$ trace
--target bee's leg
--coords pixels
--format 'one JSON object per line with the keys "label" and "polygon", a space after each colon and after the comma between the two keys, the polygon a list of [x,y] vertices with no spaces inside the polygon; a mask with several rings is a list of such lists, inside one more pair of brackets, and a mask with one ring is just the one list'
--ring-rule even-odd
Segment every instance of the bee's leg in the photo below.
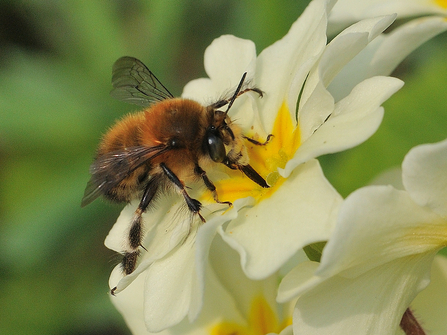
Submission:
{"label": "bee's leg", "polygon": [[263,91],[255,87],[251,88],[247,88],[238,92],[237,97],[238,97],[243,94],[247,92],[252,91],[256,93],[262,98],[264,93]]}
{"label": "bee's leg", "polygon": [[131,273],[135,270],[137,260],[140,253],[140,246],[144,248],[141,244],[143,238],[142,219],[142,215],[146,210],[148,206],[156,194],[158,190],[159,181],[160,177],[155,176],[150,179],[145,189],[141,200],[132,220],[129,232],[128,239],[128,249],[124,252],[124,256],[121,264],[123,269],[123,272],[127,275]]}
{"label": "bee's leg", "polygon": [[267,183],[259,174],[256,170],[254,170],[252,166],[248,164],[249,165],[238,165],[237,168],[253,181],[259,185],[264,188],[268,188],[270,187]]}
{"label": "bee's leg", "polygon": [[273,134],[269,134],[266,139],[265,142],[260,142],[246,136],[243,136],[245,139],[252,143],[256,145],[263,146],[269,143],[269,142],[274,135]]}
{"label": "bee's leg", "polygon": [[202,215],[200,214],[200,210],[202,206],[202,204],[197,200],[190,197],[187,193],[183,184],[180,180],[164,163],[160,163],[160,166],[165,174],[168,178],[178,189],[183,196],[186,202],[188,207],[191,212],[198,215],[202,221],[202,222],[206,222]]}
{"label": "bee's leg", "polygon": [[215,109],[217,109],[224,106],[228,104],[227,111],[224,113],[227,113],[231,107],[235,100],[237,98],[243,94],[247,92],[248,92],[252,91],[256,93],[262,98],[263,96],[263,91],[258,88],[254,87],[242,89],[247,73],[244,73],[232,97],[228,99],[220,100],[209,106]]}
{"label": "bee's leg", "polygon": [[232,203],[228,201],[219,201],[218,196],[215,185],[212,182],[208,177],[205,171],[197,164],[196,165],[194,171],[195,173],[201,177],[204,183],[208,190],[212,192],[213,196],[214,199],[216,203],[225,204],[229,205],[231,208],[232,204]]}
{"label": "bee's leg", "polygon": [[233,95],[231,98],[227,99],[220,100],[212,104],[211,106],[213,109],[217,109],[226,105],[230,103],[232,104],[235,99],[245,93],[248,92],[252,91],[256,93],[261,97],[263,97],[263,91],[255,87],[251,88],[247,88],[241,91],[237,91],[237,94]]}
{"label": "bee's leg", "polygon": [[248,164],[246,165],[239,165],[234,162],[230,161],[228,158],[221,163],[225,165],[229,168],[233,170],[237,169],[241,171],[248,177],[253,181],[259,185],[264,188],[268,188],[270,187],[267,183],[252,166]]}

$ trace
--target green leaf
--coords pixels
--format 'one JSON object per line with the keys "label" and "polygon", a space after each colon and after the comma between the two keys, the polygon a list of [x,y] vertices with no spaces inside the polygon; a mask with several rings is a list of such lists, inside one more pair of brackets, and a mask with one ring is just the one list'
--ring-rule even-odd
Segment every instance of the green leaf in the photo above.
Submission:
{"label": "green leaf", "polygon": [[327,242],[323,241],[324,242],[317,242],[304,247],[303,249],[309,259],[309,260],[319,262],[321,258],[322,252]]}

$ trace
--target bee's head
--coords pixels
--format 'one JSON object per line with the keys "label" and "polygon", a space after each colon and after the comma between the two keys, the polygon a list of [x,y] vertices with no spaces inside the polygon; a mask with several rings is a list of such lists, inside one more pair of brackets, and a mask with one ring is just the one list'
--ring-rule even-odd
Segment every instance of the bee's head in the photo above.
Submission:
{"label": "bee's head", "polygon": [[[262,91],[256,88],[246,88],[242,90],[247,73],[244,73],[233,95],[228,99],[222,99],[207,107],[209,118],[209,125],[206,130],[205,141],[204,145],[213,161],[218,163],[222,163],[233,169],[234,165],[248,164],[248,160],[245,147],[243,143],[243,137],[238,126],[232,123],[228,113],[237,97],[246,92],[253,91],[262,96]],[[225,112],[218,109],[225,106],[227,107]]]}
{"label": "bee's head", "polygon": [[235,139],[235,135],[231,128],[231,121],[227,115],[228,113],[217,110],[213,110],[213,119],[210,125],[206,130],[205,139],[205,143],[204,143],[211,158],[214,162],[220,163],[224,162],[227,157],[226,146],[230,146],[231,148],[231,144]]}

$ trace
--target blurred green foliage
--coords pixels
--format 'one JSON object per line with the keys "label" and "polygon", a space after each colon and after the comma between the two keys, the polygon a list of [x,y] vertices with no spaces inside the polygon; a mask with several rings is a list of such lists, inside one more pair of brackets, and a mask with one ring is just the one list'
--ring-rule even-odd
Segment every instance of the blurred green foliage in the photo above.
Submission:
{"label": "blurred green foliage", "polygon": [[[128,334],[124,323],[109,301],[107,280],[111,270],[116,263],[115,254],[103,246],[103,241],[122,207],[98,201],[81,210],[80,203],[88,177],[88,169],[100,136],[114,120],[138,107],[115,101],[108,96],[113,61],[126,54],[142,59],[174,94],[178,95],[189,80],[205,75],[203,68],[203,52],[213,39],[223,34],[231,34],[256,41],[258,52],[283,36],[302,11],[308,1],[277,0],[217,1],[170,0],[142,1],[117,0],[109,1],[1,0],[0,5],[0,315],[0,334]],[[445,56],[447,37],[445,33],[427,43],[410,56],[399,69],[398,76],[406,81],[406,86],[385,104],[386,114],[382,127],[370,140],[355,149],[321,158],[325,173],[336,188],[345,196],[355,189],[364,185],[382,170],[400,164],[405,153],[414,145],[442,140],[447,136],[445,86],[447,75]]]}

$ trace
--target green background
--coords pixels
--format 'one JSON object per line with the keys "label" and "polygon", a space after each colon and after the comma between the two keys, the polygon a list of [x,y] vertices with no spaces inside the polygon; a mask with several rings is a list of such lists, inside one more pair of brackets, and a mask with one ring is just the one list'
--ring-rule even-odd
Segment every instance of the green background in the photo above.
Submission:
{"label": "green background", "polygon": [[[213,39],[223,34],[232,34],[256,42],[258,52],[283,36],[305,7],[307,1],[191,1],[81,1],[0,1],[0,329],[1,334],[129,334],[121,317],[114,309],[108,298],[108,275],[118,260],[115,253],[104,247],[103,241],[122,208],[99,201],[81,209],[80,204],[88,177],[88,169],[101,134],[119,117],[139,108],[113,100],[109,95],[111,68],[114,61],[124,55],[134,56],[144,61],[174,95],[179,95],[188,81],[205,75],[203,67],[203,52]],[[405,87],[387,102],[385,118],[379,131],[365,143],[353,149],[321,158],[326,175],[343,196],[364,185],[384,169],[400,165],[405,154],[414,145],[446,139],[447,34],[443,34],[422,46],[402,63],[395,75],[406,81]]]}

